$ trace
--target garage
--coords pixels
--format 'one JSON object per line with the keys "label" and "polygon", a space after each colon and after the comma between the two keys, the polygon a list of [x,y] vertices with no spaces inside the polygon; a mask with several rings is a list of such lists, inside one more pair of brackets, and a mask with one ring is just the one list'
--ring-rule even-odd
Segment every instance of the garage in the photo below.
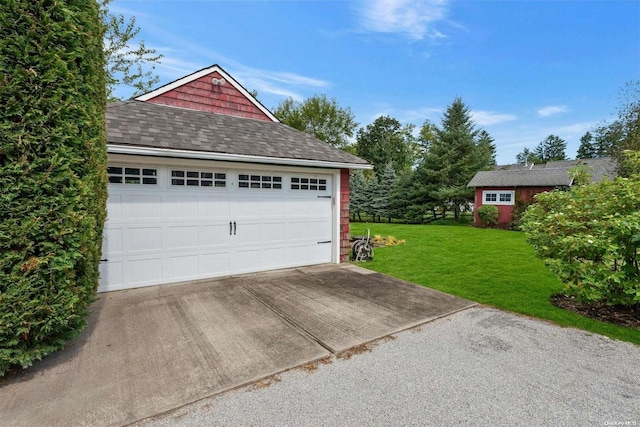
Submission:
{"label": "garage", "polygon": [[139,163],[111,163],[108,168],[109,184],[108,219],[105,227],[100,291],[107,291],[291,267],[335,262],[334,207],[334,173],[330,170],[276,170],[256,167],[241,169],[194,162],[169,165]]}
{"label": "garage", "polygon": [[107,217],[104,229],[99,291],[104,292],[294,267],[347,261],[349,250],[349,174],[351,169],[372,169],[368,162],[282,123],[223,69],[215,65],[177,80],[133,100],[109,104],[106,111],[108,164],[107,168],[108,184]]}

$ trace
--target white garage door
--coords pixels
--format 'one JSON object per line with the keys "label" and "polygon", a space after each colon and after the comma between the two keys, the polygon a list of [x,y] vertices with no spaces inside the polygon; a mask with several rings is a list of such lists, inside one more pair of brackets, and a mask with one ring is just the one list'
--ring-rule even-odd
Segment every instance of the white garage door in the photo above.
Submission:
{"label": "white garage door", "polygon": [[204,167],[114,165],[109,166],[108,220],[105,226],[100,291],[107,291],[274,269],[331,262],[333,225],[332,176],[328,174],[243,170],[208,169]]}

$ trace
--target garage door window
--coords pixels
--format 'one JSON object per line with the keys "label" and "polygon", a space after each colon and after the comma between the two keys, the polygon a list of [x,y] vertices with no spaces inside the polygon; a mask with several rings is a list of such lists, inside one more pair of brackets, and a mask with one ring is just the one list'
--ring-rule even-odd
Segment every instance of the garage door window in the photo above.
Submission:
{"label": "garage door window", "polygon": [[327,187],[327,179],[308,178],[296,177],[291,177],[291,189],[294,190],[324,191],[326,191]]}
{"label": "garage door window", "polygon": [[142,168],[136,167],[109,166],[107,169],[109,183],[114,184],[136,184],[153,185],[157,184],[157,169]]}
{"label": "garage door window", "polygon": [[239,188],[264,189],[282,189],[282,177],[280,176],[252,175],[246,174],[240,174],[238,184]]}
{"label": "garage door window", "polygon": [[226,187],[226,173],[218,173],[207,171],[171,170],[171,186],[196,187],[217,187],[221,188]]}

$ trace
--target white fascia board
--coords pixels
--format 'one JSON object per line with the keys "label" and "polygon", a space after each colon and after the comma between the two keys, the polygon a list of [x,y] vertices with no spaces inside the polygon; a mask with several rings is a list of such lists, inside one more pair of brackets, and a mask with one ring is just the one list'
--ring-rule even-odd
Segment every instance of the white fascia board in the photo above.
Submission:
{"label": "white fascia board", "polygon": [[214,72],[218,72],[228,82],[241,93],[274,122],[280,122],[269,110],[256,99],[232,77],[217,65],[203,69],[190,75],[186,76],[152,91],[135,98],[135,100],[142,101],[146,101],[163,94],[169,91]]}
{"label": "white fascia board", "polygon": [[243,155],[222,153],[156,148],[127,146],[108,144],[107,148],[108,153],[117,154],[163,157],[209,160],[233,162],[256,163],[308,167],[315,167],[335,169],[358,169],[369,170],[373,169],[373,165],[369,164],[362,164],[301,159],[267,157],[263,156]]}

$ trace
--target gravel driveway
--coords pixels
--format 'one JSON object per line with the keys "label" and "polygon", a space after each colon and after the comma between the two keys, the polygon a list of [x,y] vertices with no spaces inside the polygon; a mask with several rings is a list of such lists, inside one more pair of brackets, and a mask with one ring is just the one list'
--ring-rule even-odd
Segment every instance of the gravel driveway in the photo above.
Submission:
{"label": "gravel driveway", "polygon": [[297,369],[280,375],[269,385],[265,382],[215,396],[158,417],[140,422],[136,426],[300,426],[315,425],[338,426],[367,425],[559,425],[640,426],[640,347],[570,328],[563,328],[540,321],[489,308],[478,307],[463,311],[418,328],[397,334],[395,338],[381,341],[370,351],[345,359],[333,359],[316,369]]}

